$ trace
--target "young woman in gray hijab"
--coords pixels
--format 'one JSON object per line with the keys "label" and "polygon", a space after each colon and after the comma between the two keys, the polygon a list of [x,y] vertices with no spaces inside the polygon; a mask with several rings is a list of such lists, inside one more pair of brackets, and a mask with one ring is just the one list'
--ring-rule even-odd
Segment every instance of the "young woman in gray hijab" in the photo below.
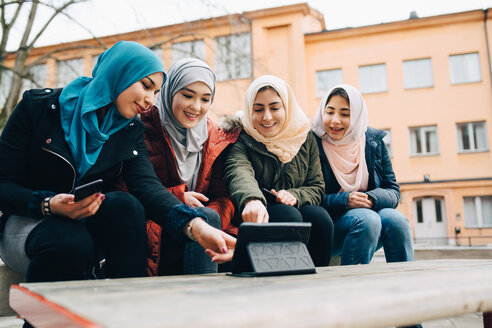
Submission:
{"label": "young woman in gray hijab", "polygon": [[[186,58],[175,63],[168,72],[168,78],[158,97],[156,104],[151,110],[142,114],[142,119],[146,127],[145,138],[151,161],[160,180],[177,198],[208,216],[208,224],[233,234],[237,229],[230,225],[234,212],[234,206],[223,183],[223,152],[230,144],[235,142],[239,134],[240,130],[223,131],[207,114],[211,107],[215,93],[216,77],[211,68],[200,59]],[[217,263],[212,262],[197,242],[187,243],[178,242],[150,220],[147,226],[151,255],[148,262],[149,274],[209,273],[217,271]],[[214,262],[221,262],[221,257],[211,257]]]}

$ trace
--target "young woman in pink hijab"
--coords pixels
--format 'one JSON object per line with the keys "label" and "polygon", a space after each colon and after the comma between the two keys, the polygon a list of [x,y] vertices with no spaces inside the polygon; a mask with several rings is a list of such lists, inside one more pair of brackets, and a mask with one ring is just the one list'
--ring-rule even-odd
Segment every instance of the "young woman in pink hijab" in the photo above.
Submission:
{"label": "young woman in pink hijab", "polygon": [[325,184],[325,195],[322,201],[322,206],[329,211],[334,223],[334,236],[333,255],[341,255],[341,265],[370,263],[373,255],[379,248],[384,247],[386,262],[410,261],[414,260],[411,231],[408,220],[396,208],[400,198],[400,192],[387,149],[382,139],[386,135],[383,131],[368,127],[367,108],[360,92],[351,85],[342,84],[331,89],[323,98],[318,111],[315,115],[313,128],[320,153],[320,157]]}

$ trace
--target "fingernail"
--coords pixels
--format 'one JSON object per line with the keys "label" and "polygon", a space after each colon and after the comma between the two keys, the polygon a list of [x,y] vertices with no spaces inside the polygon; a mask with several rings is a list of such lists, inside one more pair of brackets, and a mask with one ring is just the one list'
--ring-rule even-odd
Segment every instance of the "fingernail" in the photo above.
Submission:
{"label": "fingernail", "polygon": [[223,253],[227,253],[227,248],[225,247],[223,247],[222,250]]}
{"label": "fingernail", "polygon": [[102,194],[99,192],[96,193],[96,198],[100,196]]}
{"label": "fingernail", "polygon": [[100,197],[101,201],[104,201],[105,197],[105,195],[101,195]]}

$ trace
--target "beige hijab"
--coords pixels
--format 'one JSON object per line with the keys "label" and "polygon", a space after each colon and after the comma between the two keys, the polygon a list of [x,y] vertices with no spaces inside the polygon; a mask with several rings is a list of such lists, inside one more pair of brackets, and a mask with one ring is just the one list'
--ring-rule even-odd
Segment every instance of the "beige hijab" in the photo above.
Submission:
{"label": "beige hijab", "polygon": [[[313,127],[315,134],[321,138],[323,149],[327,157],[333,172],[342,190],[347,192],[354,191],[363,191],[367,190],[369,175],[365,158],[365,134],[368,124],[368,115],[365,102],[360,92],[354,87],[350,85],[342,84],[334,87],[323,97],[319,109],[315,115]],[[350,114],[350,125],[343,138],[338,141],[331,139],[326,132],[324,127],[323,120],[324,111],[328,98],[335,88],[341,88],[345,90],[349,96]]]}
{"label": "beige hijab", "polygon": [[[294,158],[305,141],[310,129],[310,122],[308,118],[297,103],[294,93],[288,84],[283,80],[277,77],[270,75],[264,75],[252,82],[246,93],[244,113],[241,116],[241,121],[246,132],[259,142],[263,143],[269,152],[274,153],[283,164],[288,163]],[[264,137],[253,127],[252,116],[253,106],[258,90],[266,86],[270,86],[277,92],[280,97],[286,112],[284,125],[280,130],[278,134],[272,137]]]}

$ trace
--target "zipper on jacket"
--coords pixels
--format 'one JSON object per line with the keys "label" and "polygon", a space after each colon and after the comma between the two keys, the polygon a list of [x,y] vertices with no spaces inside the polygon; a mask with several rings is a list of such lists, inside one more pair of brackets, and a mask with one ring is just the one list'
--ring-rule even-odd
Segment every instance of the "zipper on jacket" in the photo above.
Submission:
{"label": "zipper on jacket", "polygon": [[76,175],[76,171],[73,165],[65,158],[59,154],[55,152],[44,147],[41,147],[41,149],[54,155],[66,162],[72,169],[73,173],[73,177],[72,186],[71,190],[69,192],[73,191],[75,183]]}

